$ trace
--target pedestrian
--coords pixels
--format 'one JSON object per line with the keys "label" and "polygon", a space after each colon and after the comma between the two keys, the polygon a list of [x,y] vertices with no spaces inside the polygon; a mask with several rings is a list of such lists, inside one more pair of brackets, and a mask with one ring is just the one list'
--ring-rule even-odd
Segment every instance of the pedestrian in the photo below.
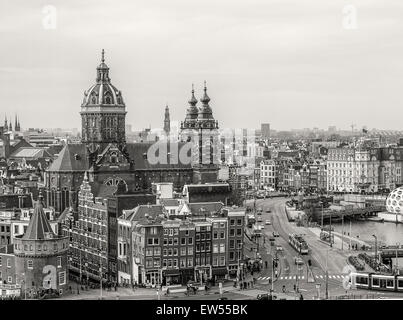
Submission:
{"label": "pedestrian", "polygon": [[284,284],[282,287],[282,292],[285,293],[286,292],[286,288]]}
{"label": "pedestrian", "polygon": [[300,294],[300,298],[298,299],[303,300],[303,296],[304,295]]}
{"label": "pedestrian", "polygon": [[278,272],[279,271],[275,270],[275,275],[276,279],[278,276]]}

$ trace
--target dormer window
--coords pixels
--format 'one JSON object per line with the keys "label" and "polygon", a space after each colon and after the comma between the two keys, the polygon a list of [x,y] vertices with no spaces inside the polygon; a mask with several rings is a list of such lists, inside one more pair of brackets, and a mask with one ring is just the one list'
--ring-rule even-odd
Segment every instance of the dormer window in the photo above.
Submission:
{"label": "dormer window", "polygon": [[96,104],[96,97],[94,94],[91,99],[91,103],[94,104]]}
{"label": "dormer window", "polygon": [[112,100],[110,96],[108,96],[110,95],[106,96],[105,101],[106,104],[112,104]]}

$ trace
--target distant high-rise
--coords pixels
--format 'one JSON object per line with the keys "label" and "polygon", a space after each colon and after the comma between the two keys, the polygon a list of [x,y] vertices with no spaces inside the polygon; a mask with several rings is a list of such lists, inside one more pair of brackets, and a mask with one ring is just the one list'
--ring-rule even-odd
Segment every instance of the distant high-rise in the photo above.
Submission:
{"label": "distant high-rise", "polygon": [[270,124],[268,123],[262,123],[261,126],[261,135],[262,139],[269,139],[270,137]]}

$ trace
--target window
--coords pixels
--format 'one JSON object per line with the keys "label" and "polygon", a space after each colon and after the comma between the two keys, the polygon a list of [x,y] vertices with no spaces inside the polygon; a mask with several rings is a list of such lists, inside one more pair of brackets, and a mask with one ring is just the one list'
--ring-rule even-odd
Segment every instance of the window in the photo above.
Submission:
{"label": "window", "polygon": [[19,226],[18,225],[14,225],[14,234],[18,234],[19,232]]}
{"label": "window", "polygon": [[218,266],[218,257],[213,257],[213,266]]}
{"label": "window", "polygon": [[234,240],[230,240],[229,245],[230,249],[234,249],[235,247],[235,241]]}
{"label": "window", "polygon": [[160,267],[160,258],[155,258],[154,261],[154,267]]}
{"label": "window", "polygon": [[235,226],[235,219],[231,219],[230,221],[230,225],[233,226]]}
{"label": "window", "polygon": [[235,236],[235,229],[232,229],[231,227],[230,232],[230,236]]}
{"label": "window", "polygon": [[242,234],[242,230],[243,229],[239,228],[237,230],[237,236],[241,236]]}
{"label": "window", "polygon": [[237,219],[237,223],[238,225],[242,225],[242,219]]}
{"label": "window", "polygon": [[229,257],[230,261],[233,261],[234,259],[234,252],[230,252]]}
{"label": "window", "polygon": [[168,229],[164,229],[164,235],[168,235]]}
{"label": "window", "polygon": [[188,249],[188,255],[193,255],[193,246],[189,246]]}
{"label": "window", "polygon": [[146,256],[152,256],[153,255],[153,251],[152,248],[146,248]]}
{"label": "window", "polygon": [[165,258],[163,261],[163,267],[166,267],[167,265],[167,261]]}
{"label": "window", "polygon": [[7,268],[11,268],[11,262],[9,258],[7,258]]}
{"label": "window", "polygon": [[215,231],[213,233],[213,239],[218,239],[218,233],[219,232]]}
{"label": "window", "polygon": [[220,239],[225,239],[225,232],[221,232],[220,235]]}
{"label": "window", "polygon": [[186,247],[181,247],[180,250],[180,254],[183,255],[181,256],[186,255]]}
{"label": "window", "polygon": [[214,244],[213,247],[213,253],[218,253],[218,244]]}
{"label": "window", "polygon": [[175,228],[174,231],[174,235],[178,235],[179,233],[179,229]]}
{"label": "window", "polygon": [[193,238],[188,238],[188,244],[191,245],[193,244]]}
{"label": "window", "polygon": [[8,276],[7,281],[8,283],[12,283],[12,276]]}
{"label": "window", "polygon": [[153,239],[152,238],[148,238],[148,245],[152,245],[153,243]]}
{"label": "window", "polygon": [[220,256],[220,266],[224,266],[225,264],[225,256]]}
{"label": "window", "polygon": [[173,255],[176,256],[178,255],[178,250],[179,249],[175,248],[173,250]]}
{"label": "window", "polygon": [[168,265],[166,266],[171,267],[172,265],[172,259],[168,259]]}
{"label": "window", "polygon": [[167,256],[167,249],[164,249],[163,252],[163,256]]}
{"label": "window", "polygon": [[163,239],[163,244],[166,245],[168,244],[168,239],[166,238]]}
{"label": "window", "polygon": [[186,238],[181,238],[181,245],[186,245]]}
{"label": "window", "polygon": [[160,255],[161,253],[161,248],[159,247],[155,247],[154,250],[154,255]]}
{"label": "window", "polygon": [[210,240],[211,238],[211,234],[210,233],[206,233],[206,240]]}
{"label": "window", "polygon": [[173,259],[173,266],[176,267],[178,266],[178,260],[177,259]]}
{"label": "window", "polygon": [[196,241],[199,241],[200,239],[200,235],[198,232],[196,235]]}
{"label": "window", "polygon": [[225,228],[225,223],[224,222],[220,222],[220,228]]}
{"label": "window", "polygon": [[59,272],[59,285],[65,285],[66,283],[66,271],[62,271],[64,272]]}
{"label": "window", "polygon": [[211,244],[210,243],[206,243],[206,251],[210,251],[211,249]]}
{"label": "window", "polygon": [[193,267],[193,259],[192,258],[188,258],[187,261],[188,267]]}
{"label": "window", "polygon": [[173,229],[171,229],[173,228],[169,229],[169,235],[172,236],[173,234]]}
{"label": "window", "polygon": [[221,243],[220,246],[220,253],[225,253],[225,244]]}
{"label": "window", "polygon": [[28,260],[27,263],[27,268],[29,269],[33,269],[33,260]]}
{"label": "window", "polygon": [[173,244],[173,239],[171,238],[168,239],[168,244],[171,245]]}
{"label": "window", "polygon": [[168,255],[171,256],[172,256],[172,249],[168,249]]}
{"label": "window", "polygon": [[[176,245],[178,245],[178,238],[174,238],[173,244]],[[176,230],[176,229],[175,228],[175,230]]]}

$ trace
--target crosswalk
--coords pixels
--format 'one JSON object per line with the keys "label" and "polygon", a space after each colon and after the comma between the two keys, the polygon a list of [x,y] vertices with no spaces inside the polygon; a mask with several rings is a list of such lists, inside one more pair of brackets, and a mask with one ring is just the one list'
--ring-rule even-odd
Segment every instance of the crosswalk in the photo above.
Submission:
{"label": "crosswalk", "polygon": [[[297,279],[297,275],[290,275],[288,276],[281,276],[277,279],[280,280],[295,280]],[[345,276],[343,275],[337,274],[339,275],[329,275],[328,278],[330,279],[339,280],[343,280]],[[268,276],[261,276],[256,279],[262,281],[266,280],[266,281],[270,279],[272,277]],[[321,279],[322,280],[326,280],[326,275],[316,275],[315,278],[317,280]],[[302,276],[298,276],[298,279],[301,280],[305,280],[306,278],[304,275]]]}

